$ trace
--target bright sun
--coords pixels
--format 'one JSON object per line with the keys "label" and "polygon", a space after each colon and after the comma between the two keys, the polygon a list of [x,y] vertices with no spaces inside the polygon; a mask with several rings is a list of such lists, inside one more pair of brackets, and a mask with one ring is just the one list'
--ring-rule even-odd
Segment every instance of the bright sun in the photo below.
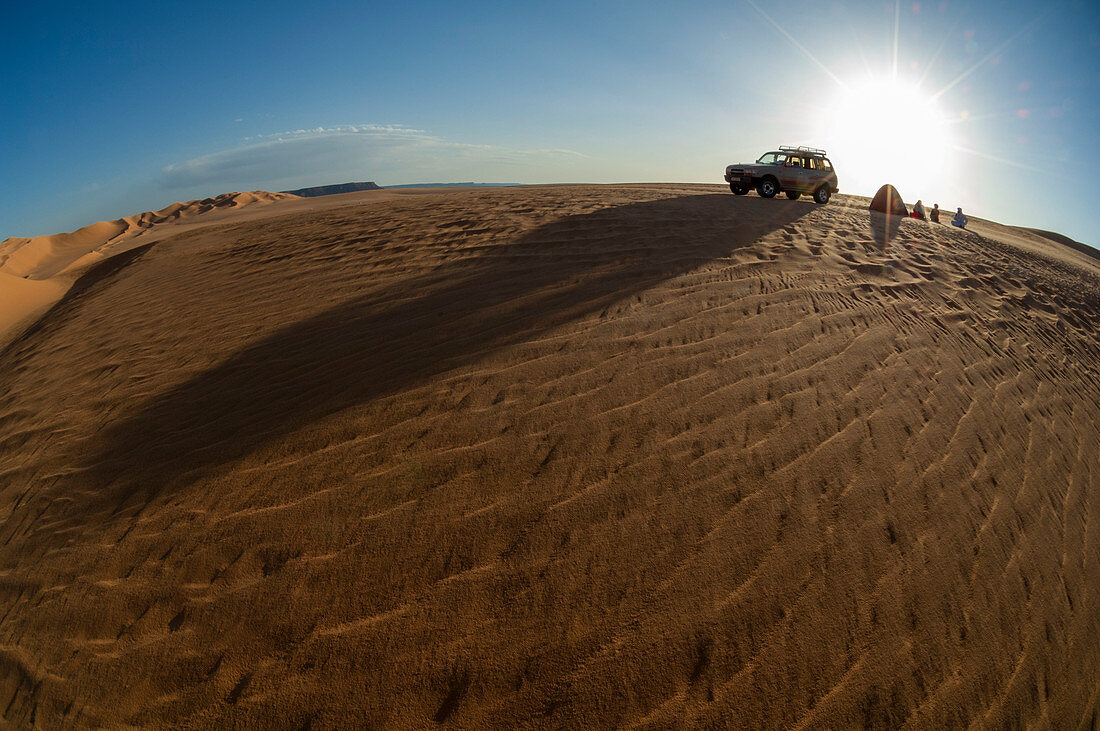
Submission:
{"label": "bright sun", "polygon": [[921,198],[927,200],[944,191],[950,175],[950,125],[938,109],[934,98],[921,92],[914,86],[898,81],[869,81],[846,87],[828,109],[822,137],[839,175],[841,191],[869,195],[885,182],[895,185],[907,203]]}

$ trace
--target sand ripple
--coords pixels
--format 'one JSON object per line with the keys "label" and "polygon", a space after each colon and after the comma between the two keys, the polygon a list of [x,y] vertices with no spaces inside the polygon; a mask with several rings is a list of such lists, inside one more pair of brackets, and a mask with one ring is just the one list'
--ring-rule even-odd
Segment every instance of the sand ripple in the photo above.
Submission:
{"label": "sand ripple", "polygon": [[877,244],[862,200],[839,196],[829,205],[733,196],[715,186],[654,185],[514,188],[344,197],[339,201],[184,232],[95,265],[46,316],[0,352],[0,674],[7,722],[18,725],[383,726],[695,726],[770,727],[1095,725],[1100,671],[1100,522],[1091,512],[1100,489],[1100,265],[1086,253],[1019,229],[977,223],[974,233],[905,220],[888,248]]}

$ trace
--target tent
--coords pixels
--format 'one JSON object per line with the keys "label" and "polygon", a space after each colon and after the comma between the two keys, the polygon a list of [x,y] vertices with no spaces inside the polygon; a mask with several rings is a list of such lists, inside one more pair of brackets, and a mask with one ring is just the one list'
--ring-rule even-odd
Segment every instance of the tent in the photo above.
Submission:
{"label": "tent", "polygon": [[884,184],[877,192],[871,202],[870,206],[870,210],[904,217],[908,215],[908,211],[898,191],[891,184]]}

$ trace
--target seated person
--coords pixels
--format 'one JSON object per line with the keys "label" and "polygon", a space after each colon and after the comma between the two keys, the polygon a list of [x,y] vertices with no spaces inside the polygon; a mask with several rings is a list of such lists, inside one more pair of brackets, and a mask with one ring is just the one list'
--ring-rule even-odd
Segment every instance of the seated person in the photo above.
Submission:
{"label": "seated person", "polygon": [[921,200],[918,200],[914,206],[911,215],[912,218],[922,220],[926,220],[926,212],[924,208]]}
{"label": "seated person", "polygon": [[934,207],[930,213],[930,219],[932,222],[939,223],[939,215],[940,213],[938,203],[935,203]]}
{"label": "seated person", "polygon": [[957,208],[957,212],[952,220],[951,224],[964,229],[968,222],[968,218],[963,213],[961,207]]}

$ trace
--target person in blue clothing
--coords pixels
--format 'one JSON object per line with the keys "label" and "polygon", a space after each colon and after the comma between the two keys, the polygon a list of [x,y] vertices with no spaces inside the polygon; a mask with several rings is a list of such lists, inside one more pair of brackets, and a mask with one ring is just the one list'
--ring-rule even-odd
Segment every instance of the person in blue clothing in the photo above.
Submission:
{"label": "person in blue clothing", "polygon": [[951,223],[956,227],[965,228],[968,222],[968,217],[963,214],[961,207],[959,207]]}

